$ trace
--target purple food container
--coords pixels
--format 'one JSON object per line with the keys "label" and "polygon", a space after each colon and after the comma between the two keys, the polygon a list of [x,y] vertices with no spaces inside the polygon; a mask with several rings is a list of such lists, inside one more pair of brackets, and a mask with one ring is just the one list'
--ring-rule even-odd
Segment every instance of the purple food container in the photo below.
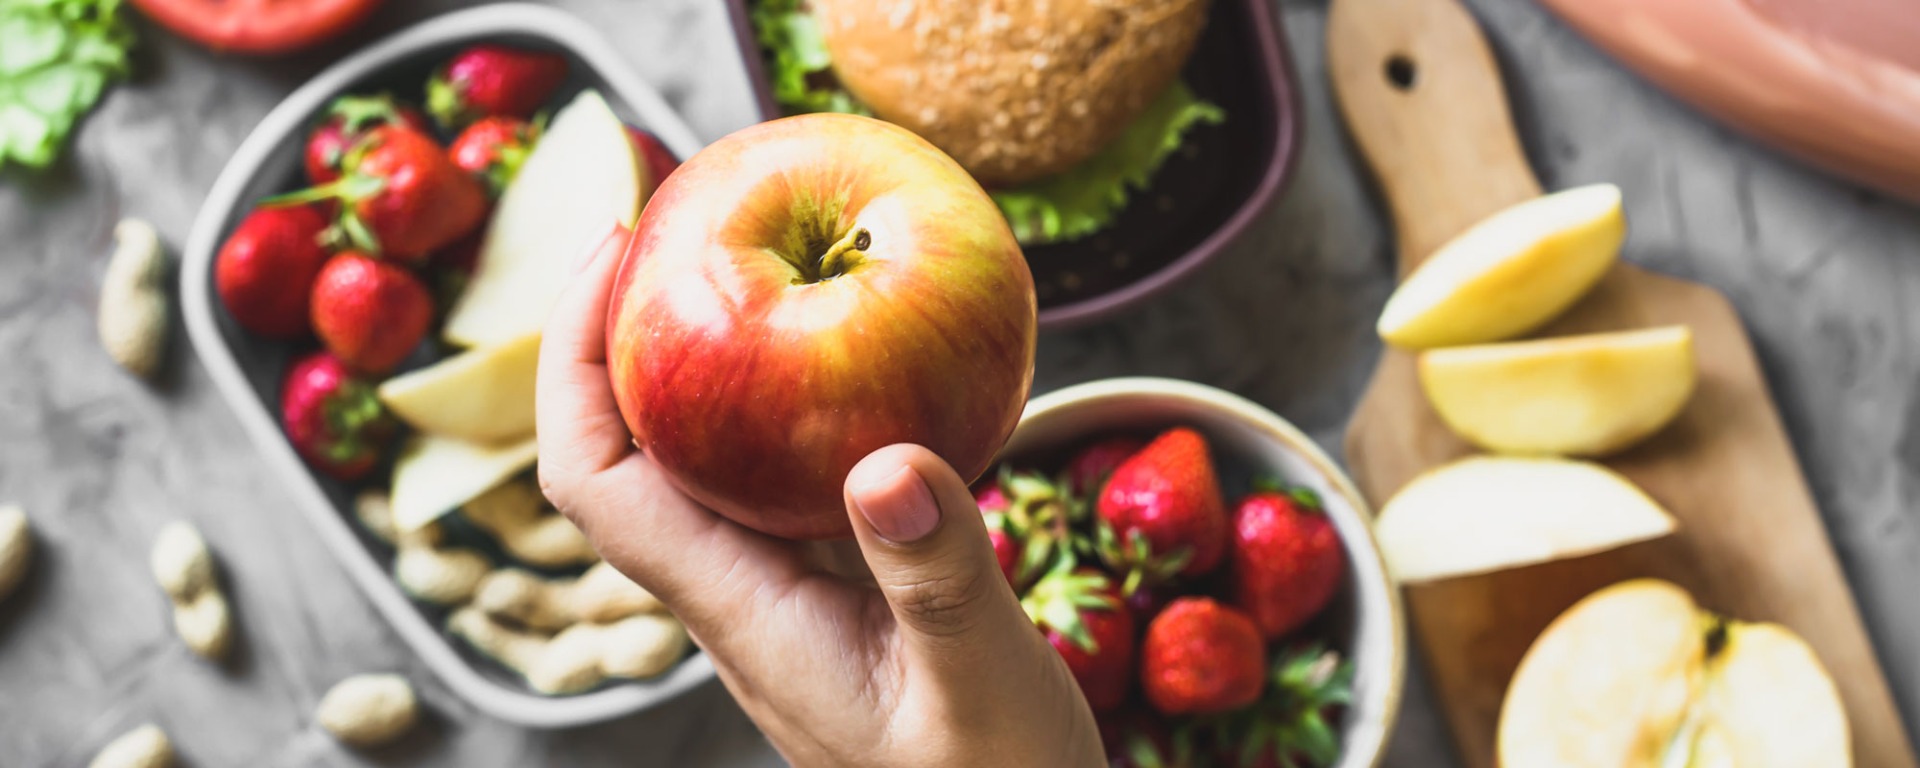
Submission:
{"label": "purple food container", "polygon": [[[1115,226],[1082,240],[1024,248],[1036,283],[1042,330],[1059,330],[1110,317],[1167,288],[1205,263],[1241,234],[1268,205],[1289,176],[1299,143],[1298,94],[1279,24],[1265,0],[1215,0],[1208,23],[1182,76],[1195,93],[1226,111],[1224,124],[1195,126],[1185,147],[1166,162],[1147,189],[1136,193]],[[765,74],[764,56],[750,24],[748,0],[729,0],[734,29],[763,120],[782,116]]]}

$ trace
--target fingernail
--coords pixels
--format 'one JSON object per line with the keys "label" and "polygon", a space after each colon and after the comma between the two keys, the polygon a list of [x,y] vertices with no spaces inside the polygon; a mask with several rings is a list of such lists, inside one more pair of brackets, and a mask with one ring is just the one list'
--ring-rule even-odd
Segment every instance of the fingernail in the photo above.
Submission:
{"label": "fingernail", "polygon": [[927,484],[910,466],[903,466],[885,478],[855,489],[853,495],[855,503],[864,517],[883,538],[899,543],[911,543],[931,533],[940,521],[940,510]]}

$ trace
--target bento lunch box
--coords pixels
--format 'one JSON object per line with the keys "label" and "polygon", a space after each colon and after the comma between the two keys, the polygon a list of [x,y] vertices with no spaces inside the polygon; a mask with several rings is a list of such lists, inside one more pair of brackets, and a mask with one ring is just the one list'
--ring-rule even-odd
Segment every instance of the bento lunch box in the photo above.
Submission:
{"label": "bento lunch box", "polygon": [[180,270],[182,306],[188,334],[208,373],[266,462],[281,478],[299,512],[383,616],[446,685],[477,708],[503,720],[536,727],[572,727],[629,715],[667,701],[715,677],[710,660],[698,651],[657,679],[615,684],[578,695],[555,697],[537,695],[517,676],[444,632],[445,611],[410,600],[389,576],[392,549],[358,528],[351,509],[356,488],[311,471],[296,453],[278,425],[278,393],[284,371],[294,353],[292,345],[252,337],[214,304],[213,263],[220,244],[259,199],[297,186],[306,130],[331,99],[346,92],[403,91],[424,81],[431,67],[464,45],[488,40],[560,52],[571,58],[572,71],[561,95],[589,87],[599,90],[622,119],[651,131],[679,157],[691,156],[702,144],[665,101],[627,66],[618,52],[589,25],[564,11],[528,4],[498,4],[446,14],[426,21],[373,44],[319,73],[276,106],[240,145],[212,187],[187,238]]}

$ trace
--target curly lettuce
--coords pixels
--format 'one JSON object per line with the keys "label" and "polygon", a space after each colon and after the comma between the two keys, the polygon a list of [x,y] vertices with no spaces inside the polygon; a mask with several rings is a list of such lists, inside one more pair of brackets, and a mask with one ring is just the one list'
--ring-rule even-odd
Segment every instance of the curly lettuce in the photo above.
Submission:
{"label": "curly lettuce", "polygon": [[0,169],[12,163],[33,168],[47,167],[57,158],[76,122],[94,106],[108,84],[128,74],[128,50],[134,42],[134,33],[121,10],[120,0],[0,0]]}
{"label": "curly lettuce", "polygon": [[1188,131],[1199,124],[1219,124],[1226,115],[1219,107],[1199,99],[1183,82],[1175,82],[1121,133],[1095,156],[1065,172],[1016,188],[993,191],[992,195],[1021,243],[1030,245],[1073,240],[1096,233],[1112,223],[1135,191],[1144,190],[1160,167],[1183,143]]}
{"label": "curly lettuce", "polygon": [[[1183,83],[1175,82],[1101,152],[1073,169],[1020,187],[997,190],[991,193],[1022,245],[1037,245],[1075,240],[1096,233],[1111,225],[1135,192],[1145,189],[1161,166],[1183,144],[1189,131],[1198,125],[1224,122],[1225,112],[1198,97]],[[773,99],[788,113],[829,112],[871,114],[853,95],[832,84],[831,60],[817,20],[805,7],[804,0],[762,0],[752,5],[751,18],[758,43],[764,52]]]}
{"label": "curly lettuce", "polygon": [[823,83],[830,82],[831,61],[817,19],[803,7],[803,0],[762,0],[752,6],[751,19],[758,43],[766,53],[767,74],[775,101],[790,113],[817,112],[834,112],[867,115],[868,109],[844,89]]}

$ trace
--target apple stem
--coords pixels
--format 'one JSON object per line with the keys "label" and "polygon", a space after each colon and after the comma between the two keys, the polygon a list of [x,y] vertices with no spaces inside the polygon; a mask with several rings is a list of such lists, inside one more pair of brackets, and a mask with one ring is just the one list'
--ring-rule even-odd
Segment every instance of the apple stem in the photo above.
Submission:
{"label": "apple stem", "polygon": [[821,258],[819,265],[820,279],[826,279],[840,275],[851,265],[846,263],[849,252],[864,252],[871,244],[871,233],[864,227],[854,229],[831,246]]}

